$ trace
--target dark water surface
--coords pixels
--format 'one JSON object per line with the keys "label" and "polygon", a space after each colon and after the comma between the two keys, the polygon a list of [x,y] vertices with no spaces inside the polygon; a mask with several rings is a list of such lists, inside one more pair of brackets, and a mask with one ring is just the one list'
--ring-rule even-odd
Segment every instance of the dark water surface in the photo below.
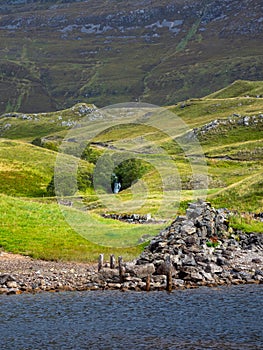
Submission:
{"label": "dark water surface", "polygon": [[147,293],[110,291],[50,293],[31,295],[0,296],[0,349],[94,349],[112,350],[117,349],[214,349],[239,350],[244,349],[263,349],[263,285],[247,285],[213,289],[203,288],[194,290],[176,291],[170,294],[163,292],[153,292]]}

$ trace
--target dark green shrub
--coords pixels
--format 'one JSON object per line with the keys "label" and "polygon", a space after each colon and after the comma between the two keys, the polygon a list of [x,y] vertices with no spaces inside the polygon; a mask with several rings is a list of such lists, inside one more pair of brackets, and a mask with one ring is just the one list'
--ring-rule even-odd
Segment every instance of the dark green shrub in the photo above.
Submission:
{"label": "dark green shrub", "polygon": [[94,148],[89,145],[91,144],[88,144],[84,150],[81,156],[81,159],[85,160],[91,163],[96,164],[99,157],[101,156],[102,152],[97,149]]}
{"label": "dark green shrub", "polygon": [[115,168],[115,173],[119,180],[121,184],[121,190],[126,189],[131,186],[134,182],[138,181],[149,169],[150,167],[148,163],[140,159],[132,158],[133,159],[129,159],[125,160],[121,163]]}

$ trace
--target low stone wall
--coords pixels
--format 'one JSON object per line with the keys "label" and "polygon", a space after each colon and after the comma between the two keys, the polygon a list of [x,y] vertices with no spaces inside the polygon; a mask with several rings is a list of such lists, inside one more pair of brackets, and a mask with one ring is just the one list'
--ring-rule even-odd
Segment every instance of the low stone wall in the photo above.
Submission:
{"label": "low stone wall", "polygon": [[146,224],[155,223],[159,223],[164,221],[158,221],[152,218],[150,214],[143,215],[139,214],[102,214],[102,217],[109,219],[112,219],[130,223],[135,224],[143,224],[148,223]]}

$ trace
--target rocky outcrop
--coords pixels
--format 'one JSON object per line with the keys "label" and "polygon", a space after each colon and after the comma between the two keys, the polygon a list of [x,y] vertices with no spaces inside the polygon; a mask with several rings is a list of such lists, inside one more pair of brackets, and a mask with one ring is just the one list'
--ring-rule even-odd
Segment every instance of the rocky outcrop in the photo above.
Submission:
{"label": "rocky outcrop", "polygon": [[98,272],[97,266],[88,266],[84,264],[62,263],[35,261],[29,258],[22,258],[15,260],[5,258],[5,253],[0,254],[0,293],[13,294],[28,292],[75,290],[91,290],[106,289],[129,290],[157,290],[191,288],[202,286],[210,286],[251,283],[263,283],[263,233],[246,234],[240,231],[234,231],[229,225],[228,221],[229,211],[221,209],[216,211],[209,203],[200,201],[190,204],[185,216],[178,216],[174,222],[155,237],[135,261],[124,263],[120,257],[117,267],[114,260],[101,265]]}
{"label": "rocky outcrop", "polygon": [[[63,38],[65,38],[73,32],[77,32],[88,35],[93,34],[98,35],[117,32],[122,33],[136,29],[153,30],[166,29],[175,35],[182,30],[182,25],[185,21],[200,18],[200,30],[205,31],[210,24],[219,23],[220,29],[219,36],[224,37],[231,35],[259,35],[262,31],[263,26],[262,15],[262,5],[260,1],[250,0],[236,1],[218,0],[199,2],[188,0],[176,3],[167,0],[162,2],[162,4],[148,1],[138,1],[128,2],[124,5],[115,6],[114,2],[109,6],[105,7],[102,2],[98,1],[94,2],[90,1],[87,8],[86,1],[58,1],[60,2],[45,1],[46,5],[41,1],[34,1],[34,5],[33,9],[29,1],[1,1],[0,10],[4,15],[0,22],[0,28],[11,31],[22,30],[29,30],[35,27],[43,29],[49,28],[60,31]],[[82,2],[82,12],[78,11],[79,7],[79,2]],[[252,8],[253,10],[247,12],[247,8]]]}
{"label": "rocky outcrop", "polygon": [[[112,270],[107,266],[100,271],[97,282],[104,283],[104,288],[112,288],[128,290],[158,290],[167,289],[169,274],[171,277],[171,288],[187,288],[191,287],[224,285],[244,283],[263,283],[263,234],[246,234],[232,229],[229,225],[228,219],[230,212],[224,209],[216,210],[207,202],[200,201],[189,205],[185,216],[178,216],[174,222],[153,239],[136,261],[124,264]],[[120,267],[124,268],[120,274]]]}
{"label": "rocky outcrop", "polygon": [[227,127],[242,126],[246,127],[251,126],[260,126],[260,128],[263,124],[263,114],[259,113],[261,114],[249,116],[247,115],[234,114],[230,116],[227,118],[221,119],[217,119],[210,122],[199,128],[195,128],[190,135],[187,136],[191,137],[195,136],[199,137],[203,135],[206,135],[207,133],[215,131],[221,127]]}

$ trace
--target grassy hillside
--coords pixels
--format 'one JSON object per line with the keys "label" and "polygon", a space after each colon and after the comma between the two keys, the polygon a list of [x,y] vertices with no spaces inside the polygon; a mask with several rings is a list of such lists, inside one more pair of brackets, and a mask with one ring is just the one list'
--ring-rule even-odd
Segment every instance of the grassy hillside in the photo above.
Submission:
{"label": "grassy hillside", "polygon": [[[157,229],[153,227],[139,227],[136,234],[128,224],[121,224],[116,222],[105,223],[109,230],[115,233],[109,242],[113,245],[109,248],[103,246],[104,232],[101,232],[102,225],[95,231],[90,232],[91,238],[95,235],[97,244],[84,238],[75,232],[66,222],[58,206],[52,203],[47,204],[0,195],[1,219],[1,226],[0,245],[2,249],[12,252],[31,256],[40,259],[72,261],[95,261],[101,253],[105,253],[105,258],[108,259],[110,254],[122,255],[126,260],[138,255],[142,248],[138,243],[139,238],[148,231],[157,233]],[[83,220],[86,221],[85,214],[79,213]],[[128,246],[126,249],[113,247],[118,247]]]}
{"label": "grassy hillside", "polygon": [[[43,128],[37,128],[27,114],[22,119],[6,116],[0,119],[2,130],[2,137],[0,144],[0,170],[1,174],[0,193],[0,210],[1,222],[0,247],[9,251],[18,252],[40,258],[62,260],[95,261],[99,253],[123,255],[127,259],[138,255],[141,250],[140,239],[156,234],[165,224],[134,225],[101,218],[101,214],[113,211],[116,199],[124,212],[145,214],[150,213],[157,219],[169,214],[169,219],[184,211],[188,202],[199,196],[205,196],[202,186],[202,180],[195,189],[190,160],[195,154],[186,154],[180,145],[195,136],[201,145],[207,165],[208,185],[206,197],[215,207],[226,207],[239,213],[246,212],[245,217],[233,219],[233,224],[249,231],[254,230],[263,232],[263,222],[254,222],[249,212],[258,213],[263,212],[263,98],[253,96],[261,92],[263,82],[245,82],[239,81],[214,95],[199,99],[186,100],[168,108],[188,125],[188,134],[171,137],[160,128],[134,124],[124,124],[96,134],[90,147],[100,155],[106,150],[113,155],[124,147],[136,145],[142,156],[148,153],[147,143],[156,145],[156,153],[151,153],[152,160],[158,160],[162,167],[162,174],[158,174],[159,169],[150,168],[138,183],[114,196],[100,195],[91,188],[84,192],[79,191],[75,196],[64,199],[73,203],[72,207],[59,206],[55,199],[46,196],[46,188],[52,177],[57,152],[28,143],[37,138],[61,140],[69,129],[69,125],[61,125],[61,121],[80,121],[86,116],[98,115],[96,108],[82,104],[73,107],[68,110],[33,116],[43,123]],[[171,173],[171,163],[161,163],[163,156],[168,155],[175,166],[180,180],[180,190],[170,189],[164,198],[162,190],[162,175]],[[2,126],[19,120],[12,133],[12,126],[6,131]],[[94,167],[82,159],[81,164],[91,172]],[[73,156],[64,155],[69,164]],[[244,86],[246,86],[245,94],[251,97],[243,97]],[[135,209],[129,204],[132,199]],[[164,154],[160,154],[160,149],[164,149]],[[224,97],[228,92],[231,98]],[[175,120],[170,119],[171,127]]]}
{"label": "grassy hillside", "polygon": [[79,119],[80,120],[84,115],[87,115],[96,109],[94,105],[80,103],[71,108],[55,112],[47,113],[29,113],[29,114],[13,112],[4,114],[0,116],[0,137],[18,140],[18,139],[31,141],[36,138],[40,138],[55,133],[61,136],[65,135],[66,131],[73,127]]}
{"label": "grassy hillside", "polygon": [[0,113],[17,111],[24,112],[43,112],[70,107],[79,101],[94,103],[100,107],[115,103],[139,100],[160,105],[168,105],[192,97],[200,97],[222,88],[238,79],[251,80],[263,80],[262,49],[262,0],[227,1],[205,0],[201,1],[183,0],[172,2],[170,0],[156,1],[129,0],[125,1],[114,0],[108,1],[105,7],[105,0],[73,1],[45,1],[35,0],[30,2],[22,1],[1,1],[0,8],[0,50],[1,54],[0,87],[1,98]]}
{"label": "grassy hillside", "polygon": [[56,155],[54,152],[31,145],[26,143],[1,139],[0,140],[0,171],[2,180],[0,184],[0,192],[9,195],[17,197],[36,197],[44,195],[46,192],[46,188],[51,179],[53,174]]}
{"label": "grassy hillside", "polygon": [[255,81],[237,80],[230,85],[226,87],[207,96],[207,98],[217,98],[222,99],[226,98],[243,97],[263,97],[263,82],[261,81]]}

